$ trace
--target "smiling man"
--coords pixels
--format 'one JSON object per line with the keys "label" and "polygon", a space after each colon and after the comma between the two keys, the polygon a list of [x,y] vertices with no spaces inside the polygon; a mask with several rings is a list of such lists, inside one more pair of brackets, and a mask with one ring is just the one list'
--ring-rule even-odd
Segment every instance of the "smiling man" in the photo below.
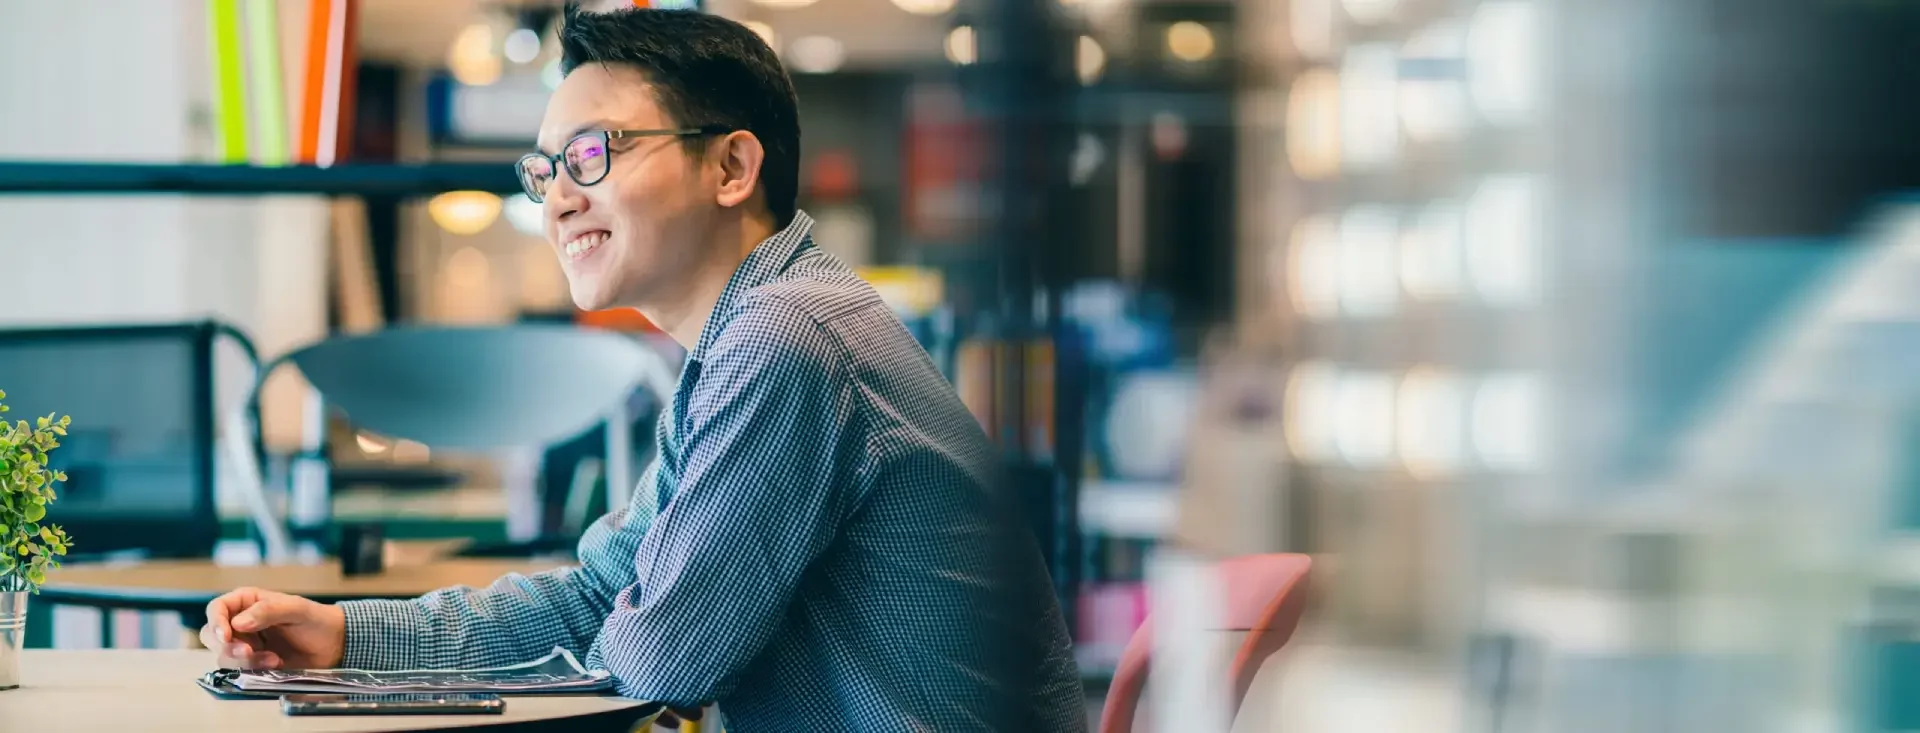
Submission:
{"label": "smiling man", "polygon": [[733,21],[688,11],[630,10],[570,17],[562,35],[566,77],[549,103],[537,150],[518,163],[526,194],[544,204],[547,231],[581,308],[636,307],[689,350],[683,376],[658,428],[661,456],[632,505],[599,520],[579,543],[580,567],[526,577],[509,576],[484,589],[450,588],[412,600],[323,604],[258,589],[240,589],[211,603],[203,639],[228,664],[251,666],[394,668],[468,667],[525,661],[566,646],[614,673],[624,694],[689,707],[716,701],[732,733],[779,730],[1076,730],[1085,727],[1080,690],[1065,630],[1037,547],[996,480],[996,451],[925,353],[871,287],[811,242],[809,216],[795,209],[800,136],[793,88],[774,54],[757,35]]}

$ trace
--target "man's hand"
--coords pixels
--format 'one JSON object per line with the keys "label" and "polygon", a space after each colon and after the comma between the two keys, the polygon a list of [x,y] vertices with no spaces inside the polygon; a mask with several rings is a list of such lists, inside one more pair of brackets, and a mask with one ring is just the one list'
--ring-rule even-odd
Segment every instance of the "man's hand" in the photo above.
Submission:
{"label": "man's hand", "polygon": [[309,669],[337,667],[343,659],[345,642],[344,612],[336,606],[318,603],[302,597],[254,588],[240,588],[217,598],[206,607],[207,623],[200,633],[201,644],[216,653],[220,666],[247,669]]}

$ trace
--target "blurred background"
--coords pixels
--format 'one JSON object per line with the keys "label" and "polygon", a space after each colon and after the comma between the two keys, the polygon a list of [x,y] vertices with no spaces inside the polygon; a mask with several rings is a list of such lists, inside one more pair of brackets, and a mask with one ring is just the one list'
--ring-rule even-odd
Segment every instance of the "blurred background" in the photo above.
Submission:
{"label": "blurred background", "polygon": [[[819,221],[814,238],[881,288],[1001,447],[1067,608],[1094,721],[1143,701],[1139,730],[1436,731],[1920,731],[1920,229],[1920,3],[1866,0],[657,0],[742,21],[764,36],[793,74],[804,126],[801,205]],[[17,414],[72,414],[68,489],[53,511],[93,560],[311,561],[336,552],[341,527],[376,527],[388,541],[439,542],[466,557],[558,557],[651,460],[652,421],[683,354],[634,312],[580,313],[509,164],[530,146],[557,71],[559,2],[536,0],[0,0],[0,382]],[[177,645],[177,616],[74,606],[35,618],[34,645]]]}

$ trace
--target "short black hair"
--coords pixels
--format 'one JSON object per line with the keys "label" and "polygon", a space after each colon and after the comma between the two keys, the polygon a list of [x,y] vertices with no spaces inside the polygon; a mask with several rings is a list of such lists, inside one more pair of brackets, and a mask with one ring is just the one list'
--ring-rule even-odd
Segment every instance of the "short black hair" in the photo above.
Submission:
{"label": "short black hair", "polygon": [[785,228],[795,217],[799,175],[800,139],[796,94],[790,79],[774,52],[758,34],[733,20],[697,11],[628,8],[606,12],[588,12],[569,2],[560,34],[562,71],[569,74],[584,63],[620,64],[638,68],[655,88],[656,101],[678,126],[690,127],[711,125],[752,132],[766,151],[760,172],[761,187],[778,227]]}

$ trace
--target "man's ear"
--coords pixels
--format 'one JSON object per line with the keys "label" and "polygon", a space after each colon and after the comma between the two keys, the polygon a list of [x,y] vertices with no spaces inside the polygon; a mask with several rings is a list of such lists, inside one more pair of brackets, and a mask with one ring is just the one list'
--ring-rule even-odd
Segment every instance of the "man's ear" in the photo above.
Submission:
{"label": "man's ear", "polygon": [[765,154],[764,148],[755,135],[747,131],[735,131],[726,135],[716,143],[722,174],[721,184],[717,196],[717,203],[728,208],[738,206],[748,201],[758,189],[759,177]]}

